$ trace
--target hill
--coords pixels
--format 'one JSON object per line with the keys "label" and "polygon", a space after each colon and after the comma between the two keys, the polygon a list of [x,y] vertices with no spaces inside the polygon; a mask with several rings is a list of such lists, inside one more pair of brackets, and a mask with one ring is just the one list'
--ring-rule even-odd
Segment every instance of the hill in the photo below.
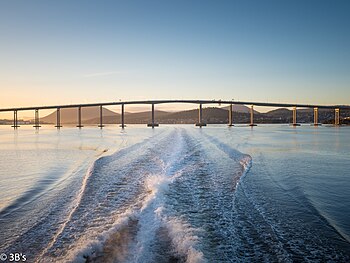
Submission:
{"label": "hill", "polygon": [[[234,103],[233,107],[233,111],[235,112],[242,113],[250,113],[250,107],[248,107],[244,105],[235,105]],[[229,110],[229,106],[224,106],[226,107],[222,107],[222,109]],[[258,111],[254,110],[254,113],[256,114],[260,113]]]}
{"label": "hill", "polygon": [[[77,123],[78,116],[78,112],[77,108],[68,108],[66,109],[61,109],[61,123],[64,124],[73,124]],[[84,123],[88,123],[91,119],[95,119],[98,118],[98,121],[95,123],[99,123],[100,110],[99,107],[85,107],[87,108],[82,108],[81,112],[82,122]],[[54,112],[40,119],[41,123],[52,123],[50,124],[56,123],[56,111],[54,111]],[[115,119],[119,118],[120,114],[105,108],[104,107],[102,111],[104,117],[111,117]]]}
{"label": "hill", "polygon": [[[131,123],[135,124],[140,123],[147,123],[151,122],[151,111],[144,111],[146,112],[129,113],[125,113],[125,123]],[[103,123],[108,124],[120,124],[121,122],[121,115],[119,114],[116,116],[103,116]],[[161,111],[155,111],[155,117],[157,121],[158,119],[162,117],[169,114],[169,112]],[[95,124],[99,123],[99,116],[94,118],[84,121],[85,124]]]}

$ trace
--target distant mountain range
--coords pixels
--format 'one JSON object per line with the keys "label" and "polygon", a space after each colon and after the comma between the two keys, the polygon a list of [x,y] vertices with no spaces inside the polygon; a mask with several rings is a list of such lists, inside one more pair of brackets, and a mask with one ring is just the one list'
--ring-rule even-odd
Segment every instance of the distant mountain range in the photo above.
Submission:
{"label": "distant mountain range", "polygon": [[[177,112],[155,111],[155,122],[163,124],[193,124],[198,122],[198,109],[182,111]],[[280,108],[266,113],[261,113],[254,110],[254,123],[292,123],[292,110]],[[209,107],[203,109],[203,121],[209,124],[213,124],[228,123],[228,107]],[[151,122],[151,111],[145,111],[141,112],[131,113],[125,112],[125,124],[143,124]],[[82,123],[86,125],[95,125],[100,122],[99,115],[100,117],[99,107],[87,107],[82,109]],[[234,123],[250,123],[250,108],[243,105],[233,105],[233,119]],[[67,109],[61,109],[61,123],[66,125],[73,124],[77,124],[78,112],[77,108],[71,108]],[[103,124],[119,124],[121,121],[121,114],[105,108],[103,108]],[[313,123],[313,109],[298,109],[297,114],[297,123]],[[334,110],[323,109],[319,109],[319,123],[334,123]],[[46,116],[39,119],[42,124],[56,124],[56,111]],[[350,124],[350,111],[341,110],[340,114],[341,118],[341,123],[346,124]],[[0,124],[11,124],[13,120],[0,120]],[[33,120],[26,121],[20,120],[20,124],[32,124]]]}
{"label": "distant mountain range", "polygon": [[[177,112],[155,111],[156,120],[163,123],[194,123],[198,121],[198,110],[196,109]],[[82,122],[85,124],[98,124],[100,121],[100,111],[99,107],[88,107],[82,108],[81,112]],[[125,119],[126,123],[147,123],[151,121],[151,111],[143,111],[145,112],[130,113],[125,111]],[[69,108],[67,109],[61,109],[61,124],[77,124],[78,110],[75,108]],[[203,110],[203,118],[215,119],[219,120],[225,118],[225,113],[227,116],[228,106],[223,108],[211,108],[211,111],[205,108]],[[105,108],[103,108],[103,122],[106,124],[120,123],[121,118],[120,114]],[[56,111],[40,119],[41,123],[54,124],[56,121],[57,112]],[[245,113],[249,113],[250,109],[243,105],[233,105],[233,112]],[[257,113],[259,112],[255,111],[253,112]],[[216,111],[212,109],[217,109]]]}
{"label": "distant mountain range", "polygon": [[[189,110],[176,112],[155,111],[155,118],[157,123],[172,124],[193,124],[198,122],[198,109]],[[261,113],[254,110],[254,122],[259,123],[292,123],[292,110],[281,108],[264,113]],[[207,108],[203,108],[203,121],[209,124],[214,123],[228,123],[228,107],[209,107]],[[126,112],[125,115],[125,123],[135,124],[148,123],[151,121],[151,111],[145,111],[143,112],[132,113]],[[100,120],[99,117],[100,116],[99,107],[87,107],[82,109],[82,124],[98,124]],[[250,108],[243,105],[234,105],[233,108],[234,113],[233,114],[234,123],[249,123],[250,119]],[[61,124],[77,124],[78,110],[73,108],[71,109],[61,109]],[[121,118],[120,114],[105,108],[103,108],[103,124],[118,124],[121,122]],[[313,109],[298,109],[297,114],[297,121],[300,123],[313,123]],[[334,119],[334,110],[319,109],[319,123],[331,123]],[[54,124],[56,121],[56,112],[54,112],[40,119],[41,123]],[[350,111],[341,111],[341,117],[343,121],[350,115]]]}

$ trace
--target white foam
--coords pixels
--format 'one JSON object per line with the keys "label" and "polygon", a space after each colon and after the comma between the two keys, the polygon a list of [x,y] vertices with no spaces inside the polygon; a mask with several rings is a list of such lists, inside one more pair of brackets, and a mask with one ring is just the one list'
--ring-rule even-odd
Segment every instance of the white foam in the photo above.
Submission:
{"label": "white foam", "polygon": [[181,256],[186,258],[186,262],[190,263],[194,263],[205,262],[203,253],[194,248],[198,241],[198,237],[194,235],[195,229],[190,226],[191,225],[185,222],[185,221],[175,217],[168,217],[165,215],[163,215],[165,209],[163,205],[163,195],[168,188],[170,183],[182,175],[183,171],[184,170],[180,170],[171,177],[166,176],[162,175],[157,175],[149,177],[146,184],[148,189],[151,189],[154,195],[153,198],[153,207],[152,211],[153,217],[153,230],[156,223],[158,229],[160,224],[161,225],[165,226],[171,239],[173,245],[177,253]]}
{"label": "white foam", "polygon": [[129,221],[137,216],[134,210],[127,210],[122,214],[118,217],[113,225],[109,230],[102,233],[95,239],[90,241],[88,237],[81,238],[77,243],[78,244],[75,248],[70,250],[68,254],[60,261],[55,258],[56,262],[75,262],[79,263],[82,262],[86,262],[86,257],[94,258],[97,255],[102,252],[105,244],[110,237],[114,234],[120,231],[120,229],[126,226],[129,222]]}
{"label": "white foam", "polygon": [[249,155],[245,154],[240,160],[240,166],[241,164],[244,170],[242,176],[243,177],[250,169],[252,165],[252,157]]}
{"label": "white foam", "polygon": [[152,258],[153,256],[150,247],[155,238],[157,230],[162,226],[161,211],[165,208],[163,207],[164,201],[164,194],[168,188],[171,183],[178,177],[182,175],[182,171],[179,171],[172,176],[167,176],[165,165],[163,162],[163,174],[158,174],[150,175],[145,181],[145,188],[147,195],[142,203],[139,216],[139,228],[136,239],[137,241],[131,249],[133,251],[129,262],[153,262]]}
{"label": "white foam", "polygon": [[[102,233],[97,234],[91,232],[91,230],[75,242],[63,259],[52,259],[52,261],[61,262],[85,262],[87,256],[93,258],[102,253],[105,245],[109,238],[126,226],[131,219],[134,218],[140,221],[140,229],[137,234],[138,246],[137,251],[131,251],[135,255],[135,253],[145,258],[145,252],[144,248],[151,242],[152,235],[154,236],[160,222],[155,211],[162,203],[163,197],[163,193],[168,189],[168,185],[179,176],[181,176],[181,171],[171,176],[166,176],[166,171],[169,166],[169,163],[165,164],[163,160],[159,159],[159,165],[162,167],[163,173],[150,175],[145,179],[145,191],[143,197],[139,198],[140,202],[123,213],[118,215],[112,228]],[[57,238],[62,232],[69,221],[76,208],[79,204],[86,185],[87,180],[91,174],[94,167],[91,167],[84,179],[81,190],[77,197],[75,205],[69,216],[54,239],[49,245],[45,252],[52,246]],[[126,250],[125,254],[131,252]],[[91,240],[94,235],[95,237]]]}
{"label": "white foam", "polygon": [[176,251],[180,256],[184,256],[186,258],[186,262],[191,263],[198,263],[205,262],[205,259],[203,253],[195,248],[195,247],[198,242],[198,237],[194,234],[195,230],[189,224],[182,220],[178,218],[174,217],[166,218],[168,217],[163,217],[163,222],[167,229],[172,240],[173,246],[175,247]]}
{"label": "white foam", "polygon": [[81,202],[87,183],[87,182],[89,178],[93,172],[95,163],[88,169],[88,170],[83,179],[81,187],[74,201],[73,202],[72,207],[73,207],[65,220],[58,230],[51,241],[38,257],[39,259],[41,258],[45,258],[44,256],[48,251],[55,243],[60,235],[61,235],[68,223],[71,219],[74,213],[78,207]]}

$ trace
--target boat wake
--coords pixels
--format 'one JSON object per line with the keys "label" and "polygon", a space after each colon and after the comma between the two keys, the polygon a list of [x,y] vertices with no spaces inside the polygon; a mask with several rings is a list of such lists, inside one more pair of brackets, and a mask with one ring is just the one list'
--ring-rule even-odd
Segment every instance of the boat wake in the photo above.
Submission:
{"label": "boat wake", "polygon": [[[232,202],[233,194],[240,177],[248,170],[252,158],[200,134],[193,134],[184,129],[179,128],[170,130],[158,135],[158,138],[151,138],[107,156],[99,157],[83,178],[80,189],[70,204],[70,210],[62,220],[44,249],[32,256],[39,262],[194,262],[205,262],[211,259],[205,256],[206,248],[214,241],[207,238],[210,221],[218,223],[217,229],[221,228],[219,219],[210,217],[223,215],[225,208],[217,204],[209,208],[210,202]],[[208,144],[217,151],[225,154],[225,161],[228,166],[226,173],[221,173],[217,165],[217,159],[207,153]],[[221,182],[226,187],[220,187]]]}

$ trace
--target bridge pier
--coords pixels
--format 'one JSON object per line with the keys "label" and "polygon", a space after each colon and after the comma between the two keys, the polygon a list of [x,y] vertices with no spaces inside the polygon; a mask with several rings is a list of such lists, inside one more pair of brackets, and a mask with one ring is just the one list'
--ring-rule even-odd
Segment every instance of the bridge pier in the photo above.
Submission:
{"label": "bridge pier", "polygon": [[316,126],[320,126],[321,124],[322,123],[318,123],[318,109],[316,106],[314,109],[314,124],[312,125]]}
{"label": "bridge pier", "polygon": [[42,126],[40,126],[39,114],[39,110],[37,109],[35,109],[35,119],[33,128],[34,127],[37,129]]}
{"label": "bridge pier", "polygon": [[76,127],[80,128],[79,129],[83,127],[81,119],[81,106],[79,106],[78,109],[78,125]]}
{"label": "bridge pier", "polygon": [[55,127],[58,129],[59,129],[63,126],[61,126],[60,113],[60,108],[57,108],[56,113],[56,123]]}
{"label": "bridge pier", "polygon": [[125,121],[124,114],[124,104],[121,104],[121,124],[120,126],[123,130],[126,126],[125,123],[124,119]]}
{"label": "bridge pier", "polygon": [[233,123],[233,104],[230,104],[229,108],[229,112],[228,125],[230,127],[234,126]]}
{"label": "bridge pier", "polygon": [[202,120],[202,105],[200,102],[199,107],[199,113],[198,111],[199,117],[199,122],[195,124],[196,126],[201,127],[206,126],[206,122],[205,124]]}
{"label": "bridge pier", "polygon": [[340,110],[341,109],[337,108],[335,110],[335,121],[334,125],[336,125],[336,126],[340,125]]}
{"label": "bridge pier", "polygon": [[102,129],[104,127],[103,122],[103,108],[101,104],[99,108],[100,108],[100,124],[97,126],[100,127]]}
{"label": "bridge pier", "polygon": [[293,121],[292,126],[297,127],[295,126],[299,126],[301,125],[297,123],[297,108],[295,107],[293,107]]}
{"label": "bridge pier", "polygon": [[252,126],[256,126],[258,125],[254,124],[254,107],[253,109],[254,105],[251,105],[250,112],[250,122],[249,126],[254,127]]}
{"label": "bridge pier", "polygon": [[21,126],[18,125],[18,119],[17,110],[14,110],[14,111],[13,126],[10,127],[14,127],[12,128],[16,129]]}
{"label": "bridge pier", "polygon": [[153,127],[157,127],[160,125],[157,123],[155,123],[155,114],[154,107],[154,103],[152,103],[152,110],[151,115],[152,119],[150,124],[149,122],[147,125],[149,127],[155,128]]}

